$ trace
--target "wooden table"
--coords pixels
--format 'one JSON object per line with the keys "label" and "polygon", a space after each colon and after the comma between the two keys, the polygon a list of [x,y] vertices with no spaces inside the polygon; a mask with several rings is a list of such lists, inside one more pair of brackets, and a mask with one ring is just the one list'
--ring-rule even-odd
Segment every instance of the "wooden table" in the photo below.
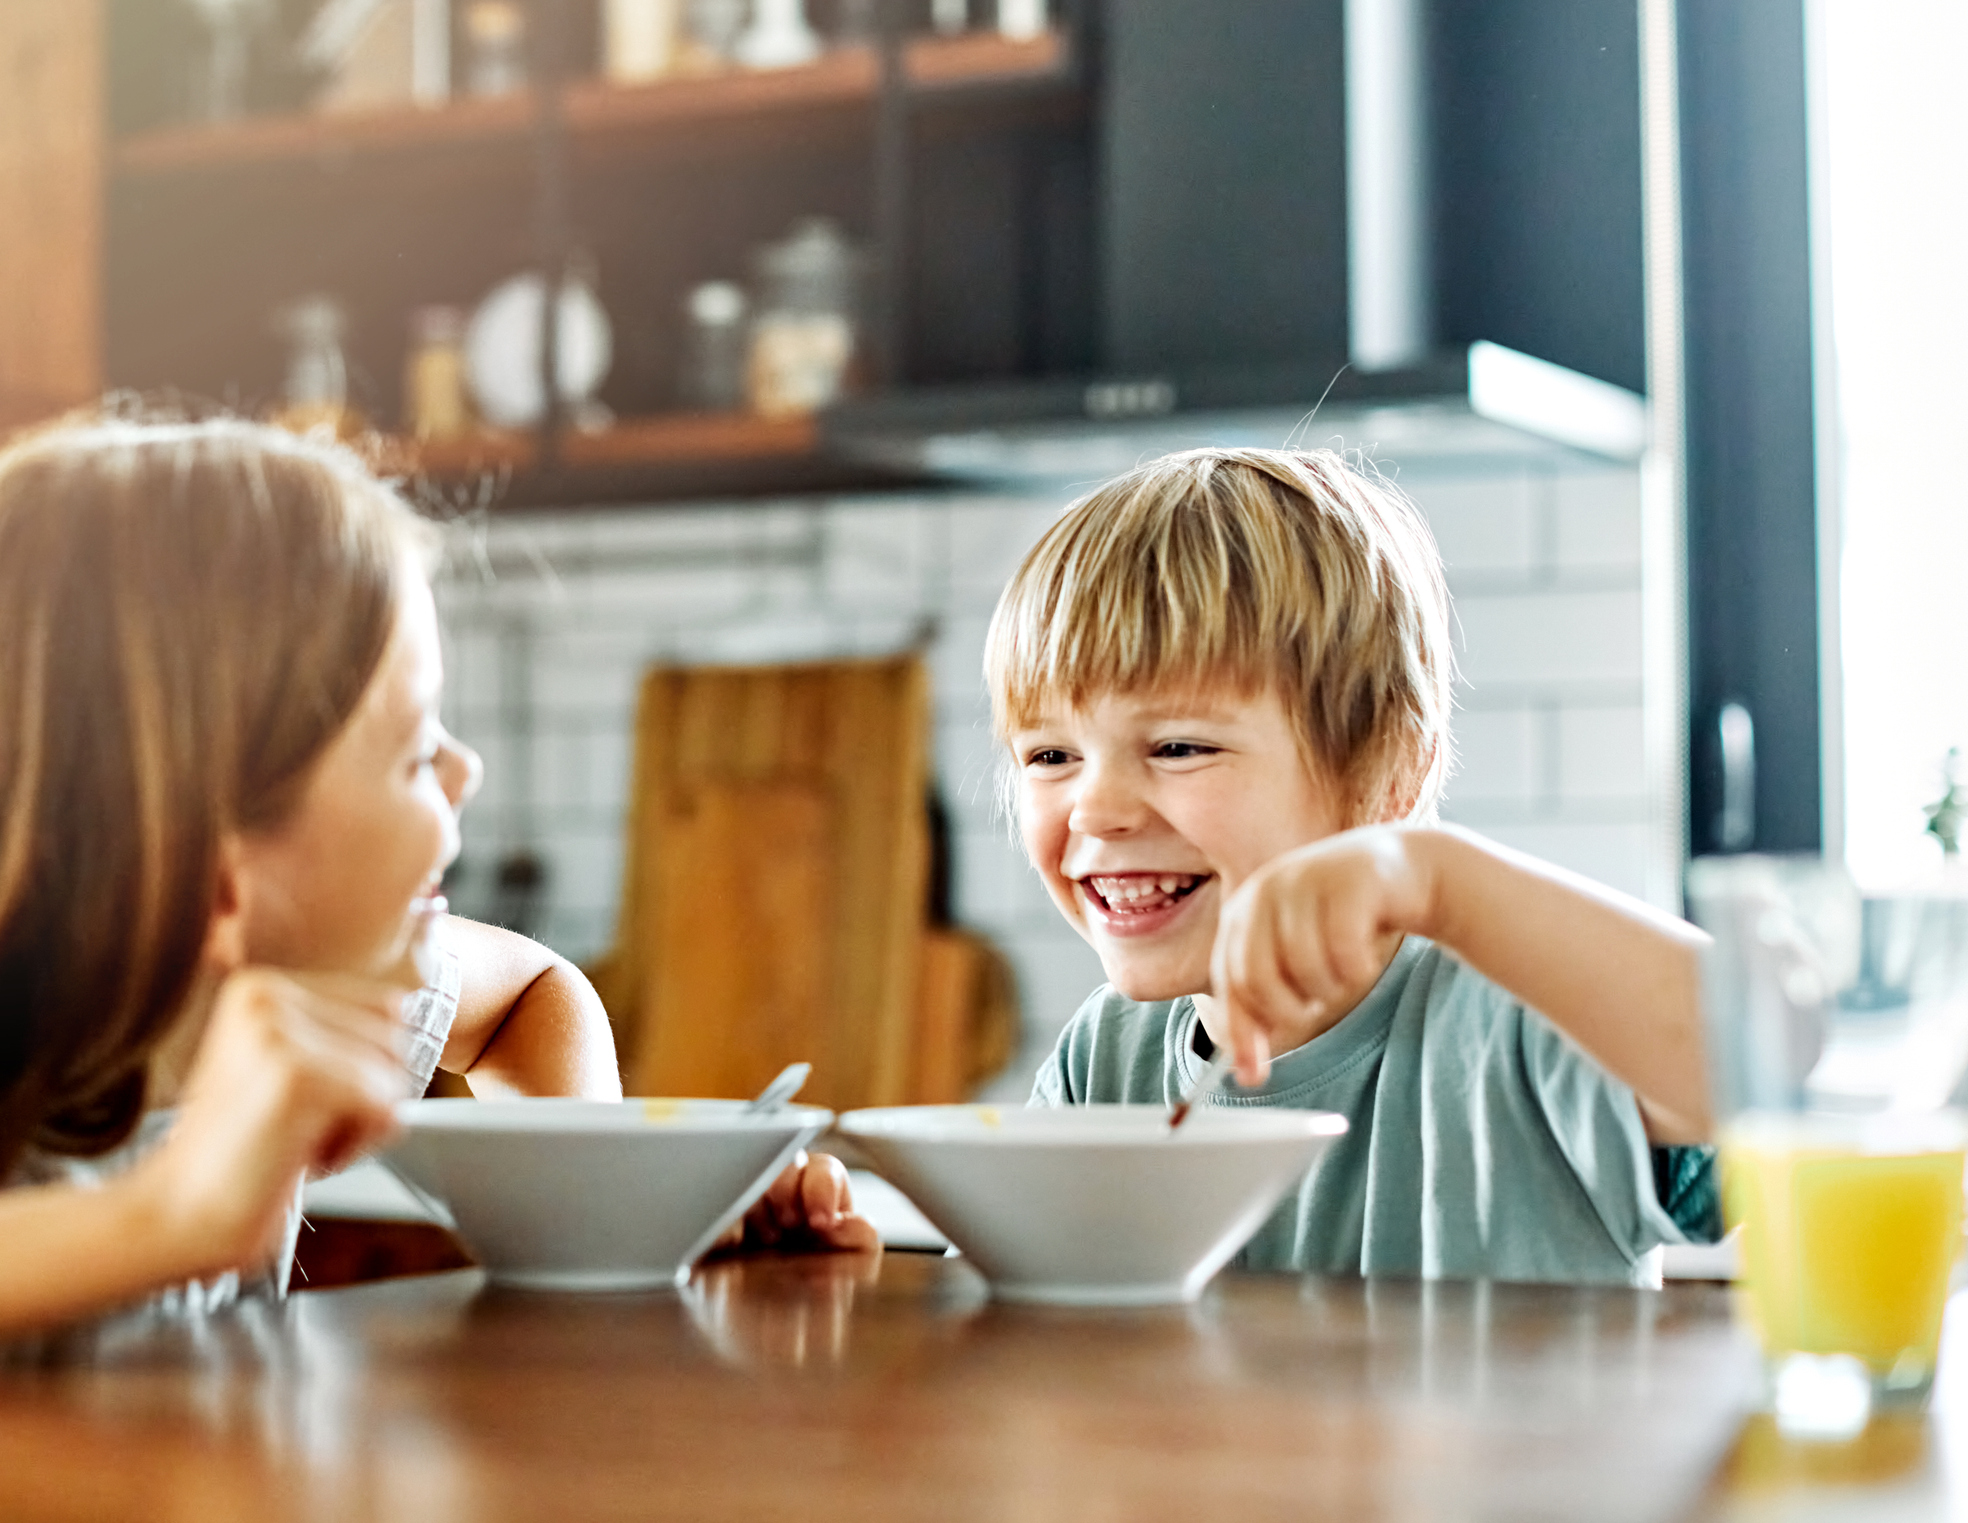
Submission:
{"label": "wooden table", "polygon": [[1077,1311],[992,1304],[967,1265],[938,1257],[893,1252],[883,1257],[744,1258],[706,1266],[683,1293],[567,1298],[496,1290],[472,1270],[299,1295],[198,1320],[122,1320],[0,1359],[0,1518],[197,1520],[350,1519],[968,1519],[1621,1519],[1802,1517],[1845,1479],[1939,1496],[1937,1416],[1805,1455],[1753,1424],[1737,1441],[1755,1362],[1717,1286],[1687,1285],[1660,1292],[1226,1276],[1197,1307],[1146,1312]]}

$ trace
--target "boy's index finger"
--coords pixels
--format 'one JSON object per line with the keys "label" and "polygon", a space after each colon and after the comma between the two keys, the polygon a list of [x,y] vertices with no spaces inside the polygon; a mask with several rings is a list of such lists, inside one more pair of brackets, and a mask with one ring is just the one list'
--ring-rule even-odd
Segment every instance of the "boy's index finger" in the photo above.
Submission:
{"label": "boy's index finger", "polygon": [[1233,1003],[1227,1008],[1230,1043],[1235,1063],[1235,1072],[1238,1084],[1245,1088],[1257,1088],[1268,1080],[1270,1061],[1270,1045],[1266,1031],[1243,1013],[1240,1005]]}
{"label": "boy's index finger", "polygon": [[1255,1023],[1246,1010],[1242,993],[1239,937],[1241,933],[1234,899],[1220,921],[1211,959],[1211,992],[1223,1014],[1225,1040],[1231,1051],[1239,1084],[1247,1087],[1262,1082],[1262,1074],[1268,1063],[1260,1059],[1257,1046],[1259,1038]]}

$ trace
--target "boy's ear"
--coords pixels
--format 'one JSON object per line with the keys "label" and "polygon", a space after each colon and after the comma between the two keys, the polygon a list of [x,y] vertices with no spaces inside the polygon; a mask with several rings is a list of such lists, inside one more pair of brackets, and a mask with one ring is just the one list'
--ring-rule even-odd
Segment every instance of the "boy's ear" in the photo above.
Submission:
{"label": "boy's ear", "polygon": [[210,970],[224,976],[246,963],[243,857],[238,836],[228,831],[221,838],[212,912],[202,953],[202,962]]}
{"label": "boy's ear", "polygon": [[1390,779],[1383,805],[1385,812],[1382,816],[1382,822],[1402,822],[1410,819],[1416,807],[1425,782],[1432,770],[1441,742],[1437,739],[1412,767],[1404,769]]}

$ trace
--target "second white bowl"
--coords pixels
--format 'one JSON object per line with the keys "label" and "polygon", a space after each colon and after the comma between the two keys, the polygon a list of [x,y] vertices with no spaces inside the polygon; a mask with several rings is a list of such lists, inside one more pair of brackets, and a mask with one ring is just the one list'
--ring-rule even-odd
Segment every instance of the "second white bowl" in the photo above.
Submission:
{"label": "second white bowl", "polygon": [[1193,1300],[1348,1125],[1332,1112],[1205,1107],[1171,1134],[1166,1107],[1095,1105],[1056,1109],[949,1106],[860,1110],[843,1115],[838,1126],[871,1156],[879,1172],[900,1187],[1007,1299],[1083,1304],[1150,1304]]}

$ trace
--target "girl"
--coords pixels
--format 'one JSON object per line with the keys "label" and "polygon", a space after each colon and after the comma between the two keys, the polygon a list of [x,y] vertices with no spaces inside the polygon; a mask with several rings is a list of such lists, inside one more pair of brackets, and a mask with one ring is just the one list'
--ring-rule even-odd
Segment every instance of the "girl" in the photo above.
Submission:
{"label": "girl", "polygon": [[[433,532],[343,451],[250,424],[67,425],[0,453],[0,1179],[38,1181],[0,1195],[0,1330],[82,1316],[179,1281],[262,1264],[279,1247],[300,1180],[339,1167],[393,1135],[395,1103],[418,1090],[439,1061],[492,1091],[620,1095],[605,1017],[580,974],[524,939],[440,918],[439,880],[458,847],[457,812],[476,786],[479,761],[438,723],[442,662],[427,575]],[[772,1226],[803,1219],[824,1242],[862,1247],[873,1233],[850,1209],[843,1170],[828,1160],[788,1171],[759,1210]],[[103,1179],[72,1183],[61,1161],[101,1156],[127,1142],[148,1108],[177,1109],[163,1140]]]}

